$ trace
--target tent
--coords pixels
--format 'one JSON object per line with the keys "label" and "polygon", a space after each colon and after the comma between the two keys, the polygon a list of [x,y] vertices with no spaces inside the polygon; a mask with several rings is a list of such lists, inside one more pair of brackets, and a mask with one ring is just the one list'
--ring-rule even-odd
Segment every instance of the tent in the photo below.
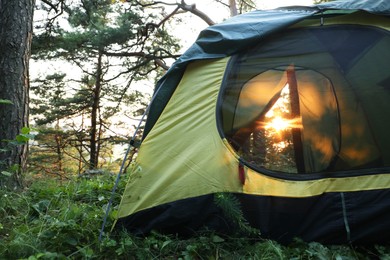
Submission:
{"label": "tent", "polygon": [[188,235],[206,228],[224,233],[230,233],[234,227],[222,208],[215,203],[216,194],[231,194],[239,203],[239,207],[247,223],[261,232],[262,237],[288,242],[297,237],[307,241],[318,241],[324,243],[378,243],[390,240],[390,136],[388,132],[390,121],[390,0],[346,0],[325,3],[308,7],[296,6],[252,12],[234,17],[201,32],[196,42],[186,51],[157,84],[154,98],[150,108],[140,149],[131,171],[118,212],[117,227],[124,227],[136,234],[146,234],[152,230]]}

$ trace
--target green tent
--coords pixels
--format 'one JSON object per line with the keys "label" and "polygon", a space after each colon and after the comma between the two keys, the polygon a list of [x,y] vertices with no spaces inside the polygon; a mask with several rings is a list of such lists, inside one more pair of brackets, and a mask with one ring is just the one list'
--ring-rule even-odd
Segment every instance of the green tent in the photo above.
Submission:
{"label": "green tent", "polygon": [[225,233],[233,232],[235,225],[215,202],[215,194],[229,193],[240,202],[240,209],[250,225],[260,230],[263,237],[289,243],[294,237],[325,243],[378,243],[390,240],[390,136],[387,128],[390,124],[390,0],[347,0],[331,2],[309,7],[288,7],[264,11],[256,11],[235,17],[202,31],[195,43],[172,67],[158,83],[148,117],[142,142],[119,207],[117,226],[126,228],[136,234],[146,234],[152,230],[187,235],[205,228]]}

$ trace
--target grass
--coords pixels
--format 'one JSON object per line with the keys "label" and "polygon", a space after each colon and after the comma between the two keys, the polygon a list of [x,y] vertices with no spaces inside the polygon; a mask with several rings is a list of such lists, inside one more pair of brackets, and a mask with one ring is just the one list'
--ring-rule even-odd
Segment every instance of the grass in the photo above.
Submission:
{"label": "grass", "polygon": [[[136,237],[123,231],[107,235],[113,223],[120,196],[115,194],[113,207],[108,218],[103,241],[99,242],[98,237],[104,215],[114,182],[114,176],[100,176],[89,179],[83,179],[79,178],[68,182],[59,182],[52,179],[35,181],[26,189],[22,191],[10,191],[0,190],[0,259],[151,259],[290,259],[390,259],[390,246],[380,246],[369,248],[357,248],[349,246],[327,246],[316,243],[305,243],[298,240],[286,247],[271,240],[255,240],[243,237],[222,237],[213,233],[204,233],[185,240],[177,237],[153,233],[144,238]],[[121,194],[124,187],[124,180],[122,180],[117,194]]]}

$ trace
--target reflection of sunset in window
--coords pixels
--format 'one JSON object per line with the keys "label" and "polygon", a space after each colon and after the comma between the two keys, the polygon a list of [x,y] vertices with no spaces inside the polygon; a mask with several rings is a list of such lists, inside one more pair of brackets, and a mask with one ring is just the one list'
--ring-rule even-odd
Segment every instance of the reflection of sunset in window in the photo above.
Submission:
{"label": "reflection of sunset in window", "polygon": [[271,129],[276,132],[279,133],[284,130],[287,130],[293,128],[302,128],[302,123],[301,118],[288,119],[278,116],[274,117],[265,125],[266,130],[267,129]]}
{"label": "reflection of sunset in window", "polygon": [[275,170],[280,170],[290,172],[297,172],[294,154],[294,147],[292,133],[292,128],[302,128],[302,121],[300,116],[298,117],[292,118],[290,91],[290,85],[287,83],[282,90],[277,100],[267,112],[264,117],[262,125],[264,130],[264,135],[266,147],[266,152],[264,160],[264,165],[268,168],[272,168]]}
{"label": "reflection of sunset in window", "polygon": [[283,131],[292,128],[302,128],[302,123],[300,117],[291,119],[289,119],[290,115],[290,106],[289,91],[289,87],[288,82],[281,92],[280,97],[275,103],[272,107],[265,115],[265,129],[274,131],[279,134]]}
{"label": "reflection of sunset in window", "polygon": [[264,127],[268,129],[271,128],[277,132],[279,133],[282,130],[284,130],[289,127],[289,120],[286,119],[279,116],[275,116],[277,117],[273,117],[272,120]]}

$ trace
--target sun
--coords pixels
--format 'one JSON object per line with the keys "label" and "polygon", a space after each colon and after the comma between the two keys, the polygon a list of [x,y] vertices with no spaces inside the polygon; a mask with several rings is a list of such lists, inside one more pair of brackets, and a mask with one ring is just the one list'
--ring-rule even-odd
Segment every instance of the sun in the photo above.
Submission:
{"label": "sun", "polygon": [[271,128],[275,130],[277,132],[279,132],[286,129],[290,127],[290,123],[289,120],[287,120],[279,116],[276,117],[275,117],[267,124],[267,128]]}
{"label": "sun", "polygon": [[300,117],[292,119],[287,119],[280,116],[274,116],[270,121],[266,123],[265,128],[274,130],[275,132],[279,133],[282,131],[293,128],[303,128],[302,124],[302,120]]}

